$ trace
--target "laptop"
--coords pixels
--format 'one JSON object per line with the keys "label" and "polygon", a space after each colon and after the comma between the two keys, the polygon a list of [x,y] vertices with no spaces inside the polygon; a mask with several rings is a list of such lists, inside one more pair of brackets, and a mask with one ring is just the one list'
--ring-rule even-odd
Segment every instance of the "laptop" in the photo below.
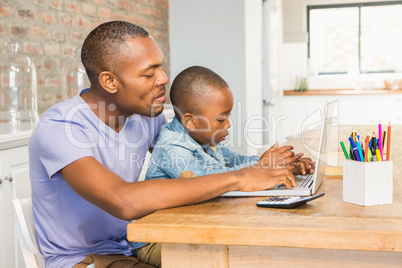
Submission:
{"label": "laptop", "polygon": [[338,101],[329,102],[325,102],[324,111],[321,117],[321,124],[320,139],[317,152],[316,165],[316,169],[314,174],[300,175],[295,176],[298,185],[288,190],[283,184],[277,185],[272,188],[266,190],[249,192],[235,191],[228,192],[222,195],[224,197],[236,197],[259,196],[309,196],[315,194],[324,179],[326,163],[326,154],[330,141],[331,132],[332,128],[332,124],[337,118],[334,117],[334,112],[338,105]]}

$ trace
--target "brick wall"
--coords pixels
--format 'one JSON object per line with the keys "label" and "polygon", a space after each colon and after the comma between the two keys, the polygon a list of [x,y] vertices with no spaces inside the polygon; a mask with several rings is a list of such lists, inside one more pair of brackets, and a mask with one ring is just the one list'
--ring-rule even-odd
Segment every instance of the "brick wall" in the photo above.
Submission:
{"label": "brick wall", "polygon": [[60,66],[68,59],[74,56],[76,49],[81,47],[82,43],[89,32],[101,23],[113,20],[125,20],[140,25],[150,32],[157,41],[165,56],[164,68],[169,77],[170,71],[170,65],[168,23],[168,0],[0,0],[0,43],[1,51],[4,51],[4,44],[10,39],[14,39],[20,43],[20,52],[29,56],[36,66],[38,86],[38,99],[39,113],[41,114],[52,105],[62,100],[61,88],[63,79]]}

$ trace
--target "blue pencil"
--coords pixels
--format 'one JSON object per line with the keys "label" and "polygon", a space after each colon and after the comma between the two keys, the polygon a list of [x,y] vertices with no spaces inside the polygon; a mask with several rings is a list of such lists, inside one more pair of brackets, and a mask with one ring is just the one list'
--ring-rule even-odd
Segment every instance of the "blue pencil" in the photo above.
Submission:
{"label": "blue pencil", "polygon": [[353,139],[353,137],[349,137],[349,140],[352,147],[353,152],[357,160],[357,161],[361,161],[361,158],[360,158],[358,150],[355,143]]}
{"label": "blue pencil", "polygon": [[364,158],[363,153],[361,146],[360,141],[358,137],[356,137],[356,143],[359,155],[362,162],[364,162]]}

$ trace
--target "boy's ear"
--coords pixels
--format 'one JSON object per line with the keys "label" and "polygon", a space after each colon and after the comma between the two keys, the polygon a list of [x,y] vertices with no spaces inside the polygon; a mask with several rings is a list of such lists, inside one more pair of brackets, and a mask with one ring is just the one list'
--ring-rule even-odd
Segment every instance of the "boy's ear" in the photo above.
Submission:
{"label": "boy's ear", "polygon": [[195,116],[193,114],[189,113],[185,113],[183,116],[183,122],[185,127],[191,131],[195,131],[195,126],[194,122]]}
{"label": "boy's ear", "polygon": [[116,77],[111,73],[106,71],[99,73],[99,81],[102,87],[107,91],[112,94],[116,93],[118,88],[117,87],[117,82],[118,84]]}

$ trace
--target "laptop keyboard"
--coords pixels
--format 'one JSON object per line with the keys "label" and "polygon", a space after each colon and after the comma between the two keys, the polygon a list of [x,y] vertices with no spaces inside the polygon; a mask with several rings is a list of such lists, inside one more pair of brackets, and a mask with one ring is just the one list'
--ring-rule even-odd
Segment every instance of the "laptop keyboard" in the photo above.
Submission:
{"label": "laptop keyboard", "polygon": [[[297,183],[297,187],[300,188],[308,188],[312,185],[313,179],[313,175],[311,174],[307,174],[305,175],[296,175],[295,178]],[[277,188],[282,189],[280,188],[285,188],[287,187],[283,184],[281,184],[274,187],[272,188]]]}

